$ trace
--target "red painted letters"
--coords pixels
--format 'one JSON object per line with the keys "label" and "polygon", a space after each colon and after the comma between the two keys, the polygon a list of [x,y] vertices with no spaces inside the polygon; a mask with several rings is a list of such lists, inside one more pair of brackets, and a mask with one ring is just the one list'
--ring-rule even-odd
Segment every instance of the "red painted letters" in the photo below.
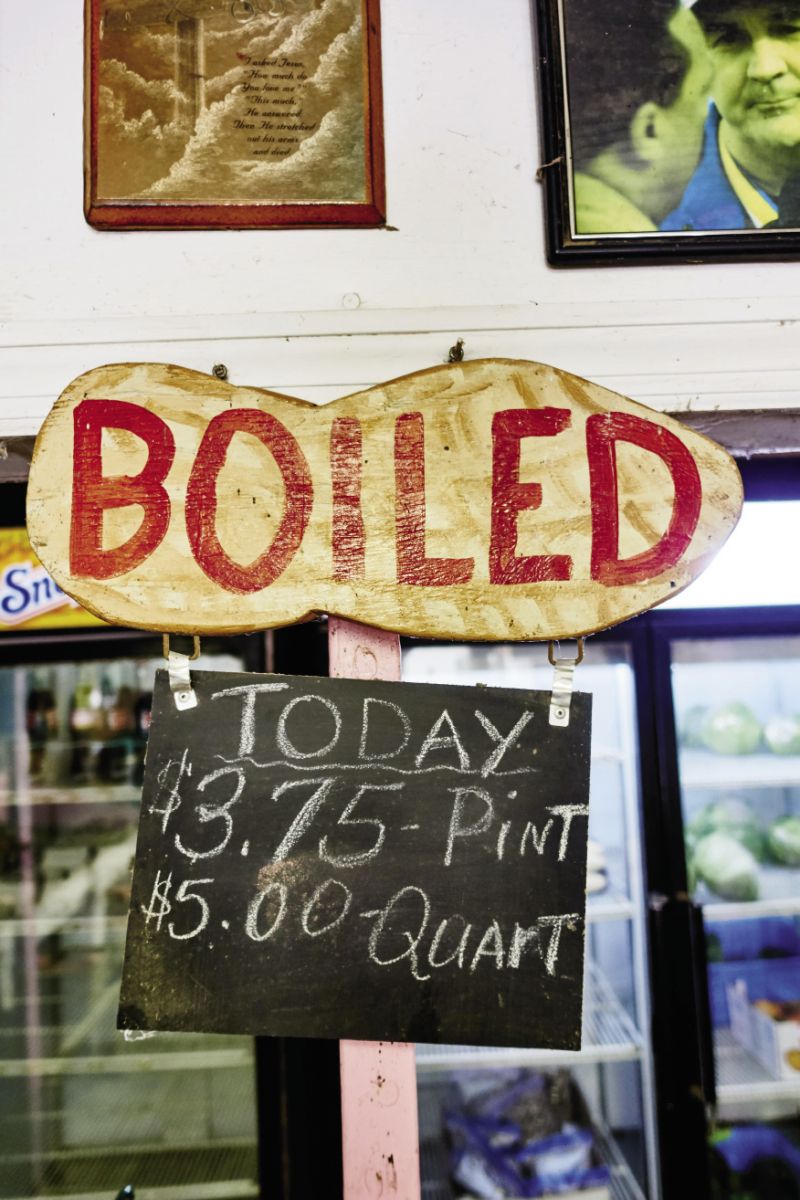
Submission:
{"label": "red painted letters", "polygon": [[[313,500],[313,487],[308,464],[296,440],[281,422],[269,414],[256,409],[240,408],[220,413],[208,423],[189,478],[186,495],[186,525],[189,541],[196,561],[207,576],[226,590],[243,594],[258,591],[270,585],[286,568],[300,545],[309,519]],[[282,474],[285,492],[283,516],[270,546],[254,561],[245,567],[236,563],[224,552],[216,532],[217,478],[224,463],[229,444],[237,432],[247,433],[259,439],[271,452]]]}
{"label": "red painted letters", "polygon": [[330,445],[330,458],[332,489],[332,526],[331,533],[333,568],[333,576],[336,580],[363,579],[365,554],[363,517],[361,509],[362,438],[360,421],[356,418],[335,418],[331,424]]}
{"label": "red painted letters", "polygon": [[[211,580],[230,593],[251,593],[266,588],[285,571],[300,546],[312,513],[313,485],[309,465],[294,435],[274,416],[255,408],[236,408],[218,414],[207,425],[186,485],[186,532],[196,563]],[[620,587],[650,580],[674,567],[688,548],[701,514],[702,483],[695,459],[680,439],[665,426],[625,412],[594,412],[586,418],[586,439],[592,519],[591,579],[606,587]],[[126,573],[144,562],[164,540],[172,514],[165,481],[175,459],[175,442],[168,424],[143,405],[115,399],[86,399],[74,409],[74,463],[69,550],[72,575],[105,580]],[[570,426],[571,414],[567,407],[509,408],[492,414],[491,519],[488,562],[490,584],[508,585],[571,580],[573,558],[565,554],[517,555],[518,514],[542,506],[542,483],[519,481],[522,438],[554,437]],[[255,437],[270,451],[281,474],[284,492],[283,514],[269,546],[249,565],[238,564],[225,552],[217,534],[217,481],[232,440],[238,431]],[[398,583],[437,588],[467,583],[473,578],[474,560],[470,557],[429,557],[426,552],[425,433],[422,412],[404,412],[396,418],[394,436],[396,565]],[[365,578],[365,527],[362,509],[362,424],[357,417],[333,417],[330,428],[331,530],[332,578],[338,582]],[[657,456],[669,471],[674,491],[668,528],[655,544],[628,559],[619,557],[619,511],[617,445],[627,442]],[[105,429],[132,432],[147,446],[147,461],[138,475],[103,475],[102,440]],[[105,510],[140,505],[144,513],[138,530],[119,547],[103,548]],[[454,507],[450,520],[457,527],[458,513]]]}
{"label": "red painted letters", "polygon": [[[649,580],[674,566],[688,547],[699,519],[702,497],[702,487],[699,473],[693,457],[680,440],[668,429],[631,414],[615,412],[589,415],[586,424],[586,440],[591,490],[592,530],[591,578],[607,586],[620,586]],[[670,525],[659,541],[647,550],[626,559],[619,559],[619,526],[616,445],[617,441],[626,441],[658,456],[669,470],[675,490]]]}
{"label": "red painted letters", "polygon": [[539,409],[511,409],[495,413],[492,422],[492,436],[493,446],[491,536],[489,552],[489,579],[494,584],[530,583],[551,580],[567,580],[571,578],[572,560],[568,555],[516,556],[517,514],[523,510],[539,508],[542,500],[542,488],[538,482],[519,483],[520,439],[535,436],[554,436],[569,426],[571,415],[568,409],[546,407]]}
{"label": "red painted letters", "polygon": [[420,412],[411,412],[400,415],[396,420],[394,449],[396,492],[396,553],[398,582],[424,586],[445,586],[468,582],[472,575],[474,564],[473,558],[428,558],[426,554],[426,514],[424,446],[424,419]]}
{"label": "red painted letters", "polygon": [[[85,399],[74,410],[74,461],[69,551],[71,573],[75,576],[108,579],[129,571],[145,560],[163,540],[170,522],[170,502],[163,482],[173,462],[175,451],[173,435],[164,421],[141,405],[110,399]],[[102,466],[102,435],[105,428],[127,430],[147,443],[149,457],[139,475],[104,476]],[[134,504],[142,506],[143,518],[138,530],[121,546],[103,549],[103,516],[106,509],[127,507]]]}

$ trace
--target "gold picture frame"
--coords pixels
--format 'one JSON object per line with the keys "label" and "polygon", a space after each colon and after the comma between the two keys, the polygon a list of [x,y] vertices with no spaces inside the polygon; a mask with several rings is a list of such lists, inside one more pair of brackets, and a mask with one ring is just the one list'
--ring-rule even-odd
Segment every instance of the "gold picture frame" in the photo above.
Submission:
{"label": "gold picture frame", "polygon": [[370,227],[386,223],[381,86],[379,0],[121,0],[86,0],[85,211],[88,223],[101,230],[331,226]]}

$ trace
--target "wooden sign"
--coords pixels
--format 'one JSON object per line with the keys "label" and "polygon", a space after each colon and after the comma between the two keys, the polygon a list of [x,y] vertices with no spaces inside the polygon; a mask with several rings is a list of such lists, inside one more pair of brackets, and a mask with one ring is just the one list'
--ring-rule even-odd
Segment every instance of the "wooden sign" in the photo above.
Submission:
{"label": "wooden sign", "polygon": [[193,671],[197,707],[178,712],[164,671],[157,676],[136,856],[118,1024],[123,1029],[245,1032],[257,1034],[580,1048],[591,697],[575,694],[568,729],[548,724],[550,692]]}
{"label": "wooden sign", "polygon": [[449,365],[424,371],[321,407],[265,391],[238,387],[182,368],[153,364],[107,366],[91,371],[70,385],[49,414],[37,439],[28,492],[28,527],[37,554],[63,589],[106,620],[164,632],[233,633],[298,622],[323,611],[405,634],[476,640],[538,640],[575,636],[613,625],[680,592],[701,572],[737,522],[742,502],[741,480],[732,459],[716,444],[667,417],[576,377],[540,364],[500,359]]}

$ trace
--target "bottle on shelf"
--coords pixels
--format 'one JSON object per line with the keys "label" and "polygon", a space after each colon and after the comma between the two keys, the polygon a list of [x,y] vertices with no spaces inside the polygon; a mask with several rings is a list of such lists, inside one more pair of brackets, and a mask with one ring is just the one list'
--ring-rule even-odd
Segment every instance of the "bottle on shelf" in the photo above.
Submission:
{"label": "bottle on shelf", "polygon": [[74,784],[85,784],[92,782],[94,750],[98,740],[102,737],[105,726],[101,689],[98,683],[96,667],[83,663],[79,668],[76,686],[70,701],[69,726],[72,749],[70,769],[70,782]]}
{"label": "bottle on shelf", "polygon": [[104,694],[104,720],[106,740],[100,748],[97,760],[97,771],[99,778],[105,782],[125,783],[130,781],[135,768],[136,746],[136,724],[133,689],[124,682],[122,671],[112,667],[104,678],[106,682],[106,690]]}
{"label": "bottle on shelf", "polygon": [[31,680],[26,703],[26,726],[30,748],[29,774],[33,783],[42,779],[48,742],[58,735],[58,719],[53,682],[53,672],[36,669],[31,674]]}

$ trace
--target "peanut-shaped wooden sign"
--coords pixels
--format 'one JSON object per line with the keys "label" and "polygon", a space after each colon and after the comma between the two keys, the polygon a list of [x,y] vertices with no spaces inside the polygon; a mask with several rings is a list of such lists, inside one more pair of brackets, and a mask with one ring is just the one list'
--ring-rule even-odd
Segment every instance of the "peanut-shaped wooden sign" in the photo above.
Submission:
{"label": "peanut-shaped wooden sign", "polygon": [[324,612],[406,634],[468,640],[540,640],[585,634],[618,623],[674,595],[697,577],[730,533],[740,514],[743,487],[734,462],[719,446],[672,419],[563,371],[531,362],[490,358],[422,371],[320,407],[266,390],[240,387],[177,366],[127,363],[96,368],[73,381],[56,403],[37,438],[28,491],[28,528],[36,552],[61,587],[91,611],[112,622],[166,632],[235,633],[294,623]]}

